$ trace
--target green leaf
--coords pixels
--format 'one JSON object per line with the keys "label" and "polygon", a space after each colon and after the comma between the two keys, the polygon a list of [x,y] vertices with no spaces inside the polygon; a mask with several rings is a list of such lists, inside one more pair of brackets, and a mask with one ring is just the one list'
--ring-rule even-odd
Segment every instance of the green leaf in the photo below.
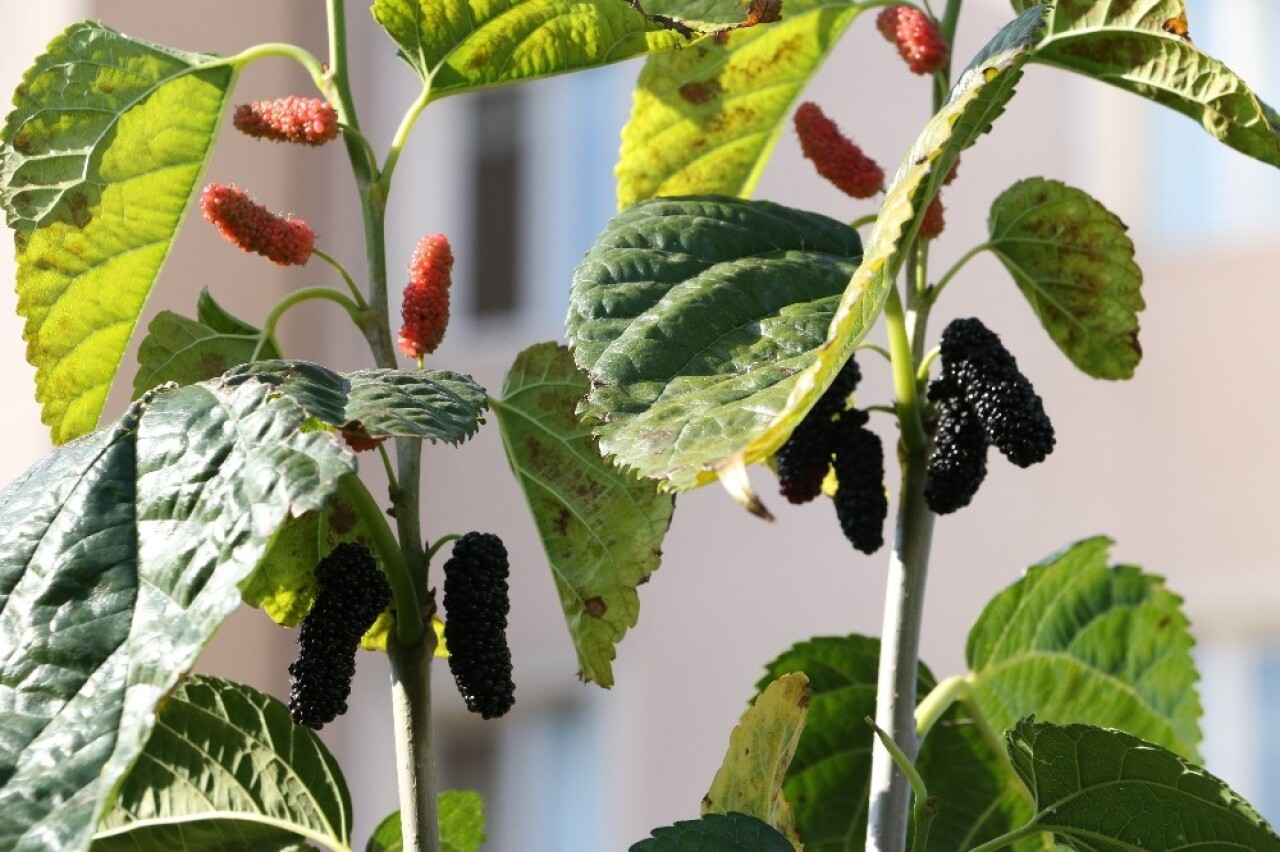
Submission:
{"label": "green leaf", "polygon": [[768,26],[738,31],[717,39],[704,39],[682,50],[656,53],[647,59],[634,92],[631,117],[623,131],[620,158],[616,169],[619,209],[655,196],[717,194],[749,197],[786,122],[788,111],[864,4],[829,0],[786,0],[783,19]]}
{"label": "green leaf", "polygon": [[255,352],[265,358],[278,358],[279,354],[268,340],[259,352],[257,335],[222,333],[202,323],[169,311],[161,311],[152,319],[138,352],[139,369],[134,378],[134,397],[149,389],[170,381],[183,385],[214,378],[236,366],[253,360]]}
{"label": "green leaf", "polygon": [[1122,729],[1194,760],[1198,752],[1200,711],[1191,639],[1178,597],[1164,588],[1162,579],[1130,566],[1107,567],[1109,540],[1092,537],[1028,569],[1024,577],[990,601],[970,633],[966,653],[974,693],[985,715],[998,732],[1011,728],[1018,719],[1033,713],[1056,723],[1084,723]]}
{"label": "green leaf", "polygon": [[754,817],[739,813],[706,815],[699,820],[681,821],[667,827],[653,829],[651,838],[632,844],[629,852],[794,852],[794,847],[783,835],[766,823]]}
{"label": "green leaf", "polygon": [[1024,718],[1007,736],[1009,754],[1020,776],[1036,796],[1036,813],[1028,828],[1053,830],[1061,840],[1080,850],[1145,850],[1159,852],[1191,849],[1280,851],[1280,839],[1250,805],[1214,776],[1160,746],[1123,732],[1077,724],[1061,727]]}
{"label": "green leaf", "polygon": [[729,749],[702,803],[702,814],[739,812],[757,817],[772,826],[799,846],[794,814],[783,793],[782,786],[805,724],[810,695],[808,679],[803,673],[791,673],[780,677],[765,687],[730,735]]}
{"label": "green leaf", "polygon": [[1044,7],[1034,7],[1008,24],[977,54],[955,84],[946,103],[926,125],[894,175],[868,239],[860,264],[844,291],[824,343],[814,352],[804,370],[788,383],[789,394],[785,400],[771,402],[759,425],[739,433],[743,445],[739,455],[748,462],[768,456],[778,449],[830,384],[856,347],[878,319],[903,262],[902,248],[913,240],[930,201],[963,150],[988,131],[1011,97],[1041,28]]}
{"label": "green leaf", "polygon": [[375,19],[397,45],[399,54],[429,86],[431,98],[609,64],[653,51],[671,48],[686,43],[686,37],[645,17],[622,0],[583,0],[569,5],[551,0],[497,0],[488,4],[469,0],[375,0],[371,9]]}
{"label": "green leaf", "polygon": [[609,224],[574,274],[567,330],[578,366],[587,372],[593,385],[583,413],[599,420],[601,451],[645,477],[665,479],[664,487],[682,491],[713,480],[716,469],[771,422],[793,386],[796,374],[811,364],[861,249],[858,235],[844,223],[770,203],[713,197],[653,200],[630,207]]}
{"label": "green leaf", "polygon": [[1130,378],[1141,356],[1137,314],[1146,305],[1139,291],[1143,275],[1133,259],[1134,248],[1120,219],[1083,191],[1052,180],[1034,177],[1015,184],[994,200],[989,217],[992,250],[1004,264],[1055,343],[1081,371],[1098,379]]}
{"label": "green leaf", "polygon": [[195,676],[183,681],[163,704],[152,736],[122,785],[113,807],[99,823],[92,847],[95,852],[149,848],[215,852],[231,848],[262,850],[291,849],[309,839],[334,850],[350,850],[351,802],[339,765],[313,731],[293,724],[288,708],[278,700],[243,685],[215,678]]}
{"label": "green leaf", "polygon": [[1225,65],[1197,49],[1189,36],[1178,34],[1187,24],[1184,0],[1135,0],[1118,4],[1107,0],[1059,0],[1051,8],[1044,38],[1033,52],[1034,61],[1082,73],[1160,103],[1196,120],[1208,133],[1230,147],[1273,166],[1280,166],[1280,119]]}
{"label": "green leaf", "polygon": [[551,342],[529,347],[517,357],[506,378],[500,400],[491,400],[509,461],[523,489],[544,546],[578,658],[581,678],[609,688],[613,683],[612,662],[616,645],[637,621],[640,607],[637,589],[660,565],[661,545],[673,514],[674,498],[659,493],[652,483],[636,479],[603,459],[588,426],[574,416],[575,407],[588,390],[588,380],[575,367],[568,350]]}
{"label": "green leaf", "polygon": [[258,361],[236,367],[226,374],[225,381],[232,385],[255,379],[272,385],[280,392],[292,397],[313,416],[344,431],[371,437],[411,437],[457,444],[473,436],[484,421],[483,415],[487,402],[485,392],[470,377],[447,371],[363,370],[340,375],[313,363],[295,360]]}
{"label": "green leaf", "polygon": [[217,302],[206,287],[202,287],[197,297],[196,310],[197,321],[220,334],[250,336],[257,336],[260,332],[259,328],[232,315]]}
{"label": "green leaf", "polygon": [[[438,795],[439,826],[442,852],[476,852],[485,839],[483,801],[477,792],[466,790],[445,790]],[[372,834],[365,852],[401,852],[403,845],[400,811],[396,811],[383,820]]]}
{"label": "green leaf", "polygon": [[207,162],[236,70],[210,55],[187,53],[131,39],[95,23],[80,23],[61,34],[27,72],[4,128],[0,160],[0,202],[16,235],[18,313],[26,319],[27,358],[36,369],[36,396],[56,444],[93,430],[130,337]]}
{"label": "green leaf", "polygon": [[[843,637],[818,637],[797,644],[766,665],[766,675],[757,685],[758,691],[788,672],[805,672],[811,688],[806,724],[787,773],[784,794],[794,810],[797,830],[808,852],[834,852],[860,848],[866,832],[866,807],[869,794],[871,755],[874,731],[864,720],[874,714],[880,644],[877,639],[855,635]],[[922,696],[935,686],[934,677],[921,665],[917,689]]]}
{"label": "green leaf", "polygon": [[136,759],[155,723],[154,710],[239,600],[238,585],[258,563],[286,516],[320,508],[342,475],[354,471],[354,457],[331,434],[300,432],[307,413],[258,381],[231,387],[217,381],[145,395],[113,426],[58,448],[0,493],[0,673],[0,848],[83,850],[114,785]]}

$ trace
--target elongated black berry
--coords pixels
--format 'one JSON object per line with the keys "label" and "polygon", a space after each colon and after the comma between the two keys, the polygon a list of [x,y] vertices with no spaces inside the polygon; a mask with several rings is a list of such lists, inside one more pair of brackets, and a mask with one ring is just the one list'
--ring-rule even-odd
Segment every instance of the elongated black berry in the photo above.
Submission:
{"label": "elongated black berry", "polygon": [[292,683],[289,705],[294,723],[318,729],[346,711],[355,665],[355,656],[360,639],[390,602],[390,590],[369,549],[357,543],[342,543],[321,561],[314,572],[318,588],[314,603],[303,621],[299,636],[299,656],[289,667]]}
{"label": "elongated black berry", "polygon": [[958,319],[949,324],[943,333],[940,350],[943,367],[942,378],[958,388],[984,429],[988,443],[996,447],[1012,462],[1023,467],[1042,461],[1053,449],[1056,440],[1052,424],[1044,410],[1042,400],[1018,368],[1016,361],[996,336],[977,319]]}
{"label": "elongated black berry", "polygon": [[831,385],[796,428],[774,457],[781,494],[791,503],[800,504],[810,501],[821,493],[821,486],[830,468],[838,437],[834,419],[843,416],[848,397],[852,394],[861,378],[860,370],[852,356],[844,365]]}
{"label": "elongated black berry", "polygon": [[837,427],[839,435],[833,464],[839,485],[832,501],[844,535],[857,550],[867,554],[873,553],[883,545],[883,529],[889,506],[884,487],[884,464],[882,443],[879,436],[864,427],[866,416],[862,411],[862,418],[842,417]]}
{"label": "elongated black berry", "polygon": [[940,515],[953,512],[969,504],[983,481],[987,470],[987,443],[985,433],[974,412],[957,389],[944,379],[931,383],[929,395],[937,404],[937,423],[933,452],[927,465],[924,492],[925,502],[933,512]]}
{"label": "elongated black berry", "polygon": [[446,611],[445,639],[449,652],[449,665],[467,708],[487,719],[503,716],[514,703],[511,656],[505,633],[509,609],[507,553],[499,536],[471,531],[455,542],[451,557],[444,565],[443,603]]}

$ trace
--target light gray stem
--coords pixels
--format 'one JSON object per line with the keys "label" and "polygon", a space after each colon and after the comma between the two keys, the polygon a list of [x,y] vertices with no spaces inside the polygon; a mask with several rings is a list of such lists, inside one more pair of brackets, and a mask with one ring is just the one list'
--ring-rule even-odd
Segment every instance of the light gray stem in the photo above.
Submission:
{"label": "light gray stem", "polygon": [[388,640],[388,655],[390,660],[396,760],[403,844],[404,850],[425,850],[429,852],[440,852],[436,795],[435,765],[433,749],[430,692],[430,670],[432,655],[429,642],[419,642],[410,647],[400,646],[393,633]]}

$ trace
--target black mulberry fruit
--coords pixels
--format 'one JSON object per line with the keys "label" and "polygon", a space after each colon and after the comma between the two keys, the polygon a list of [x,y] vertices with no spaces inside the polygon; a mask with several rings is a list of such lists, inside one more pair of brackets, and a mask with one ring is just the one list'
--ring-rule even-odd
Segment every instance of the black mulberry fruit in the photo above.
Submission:
{"label": "black mulberry fruit", "polygon": [[500,538],[493,534],[469,532],[455,542],[451,557],[444,565],[445,642],[449,650],[449,665],[467,708],[487,719],[503,716],[515,702],[511,657],[505,634],[509,609],[507,553]]}
{"label": "black mulberry fruit", "polygon": [[[833,502],[842,531],[855,549],[867,554],[873,553],[883,545],[883,529],[888,507],[884,486],[884,464],[882,443],[879,436],[864,427],[867,417],[865,412],[849,411],[838,422],[839,437],[833,464],[838,482]],[[862,417],[850,417],[857,413]]]}
{"label": "black mulberry fruit", "polygon": [[355,667],[355,656],[360,639],[390,602],[390,590],[369,549],[357,543],[342,543],[321,561],[315,571],[318,590],[314,603],[303,621],[299,636],[299,656],[289,667],[292,683],[289,706],[294,723],[318,730],[346,711]]}
{"label": "black mulberry fruit", "polygon": [[924,493],[926,503],[935,514],[949,514],[970,503],[986,475],[987,442],[985,433],[975,414],[956,388],[946,381],[935,381],[930,387],[929,397],[937,402],[937,422],[934,449],[927,466]]}
{"label": "black mulberry fruit", "polygon": [[834,417],[843,416],[848,396],[855,390],[861,377],[857,362],[851,357],[844,365],[831,385],[792,433],[775,455],[775,462],[780,492],[792,504],[802,504],[817,497],[832,462],[838,437]]}
{"label": "black mulberry fruit", "polygon": [[1055,442],[1054,429],[1044,410],[1042,401],[997,336],[976,319],[960,319],[952,322],[944,331],[941,343],[942,379],[957,387],[985,430],[987,442],[997,448],[1014,464],[1023,467],[1042,461],[1053,449]]}

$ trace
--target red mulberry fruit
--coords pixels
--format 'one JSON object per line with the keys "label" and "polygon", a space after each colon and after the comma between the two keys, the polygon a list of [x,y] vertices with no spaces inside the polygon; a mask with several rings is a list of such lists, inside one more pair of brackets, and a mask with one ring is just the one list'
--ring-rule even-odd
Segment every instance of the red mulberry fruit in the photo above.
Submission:
{"label": "red mulberry fruit", "polygon": [[842,133],[836,123],[825,115],[815,103],[805,101],[795,112],[794,121],[804,156],[813,162],[819,174],[845,193],[856,198],[870,198],[883,188],[884,173],[881,167],[864,153],[856,144]]}
{"label": "red mulberry fruit", "polygon": [[862,417],[850,417],[847,412],[838,423],[839,436],[833,463],[838,485],[833,501],[838,520],[845,536],[855,549],[867,554],[875,553],[883,544],[883,529],[888,510],[888,504],[884,486],[884,463],[882,442],[877,434],[865,428],[866,412],[855,412]]}
{"label": "red mulberry fruit", "polygon": [[402,304],[402,325],[398,337],[399,348],[409,358],[420,358],[434,351],[442,341],[449,318],[449,292],[454,259],[449,242],[444,234],[435,234],[421,239],[411,259],[409,283],[404,292]]}
{"label": "red mulberry fruit", "polygon": [[514,704],[514,684],[512,678],[512,661],[505,633],[509,609],[507,553],[500,538],[492,534],[469,532],[455,542],[451,557],[444,566],[445,643],[449,650],[449,665],[467,708],[487,719],[503,716]]}
{"label": "red mulberry fruit", "polygon": [[945,227],[944,207],[939,197],[935,195],[923,215],[918,233],[919,240],[932,240],[941,234]]}
{"label": "red mulberry fruit", "polygon": [[959,390],[951,382],[940,379],[930,384],[929,397],[937,403],[937,421],[933,452],[927,465],[924,495],[925,502],[933,512],[940,515],[951,513],[969,504],[984,480],[987,470],[987,439],[981,424]]}
{"label": "red mulberry fruit", "polygon": [[907,6],[893,6],[884,9],[877,17],[876,25],[882,35],[896,46],[900,55],[913,73],[922,75],[932,73],[942,67],[948,57],[948,47],[936,23],[922,11]]}
{"label": "red mulberry fruit", "polygon": [[292,683],[289,706],[294,723],[318,730],[346,711],[355,665],[355,655],[360,639],[390,602],[390,590],[369,549],[357,543],[342,543],[320,562],[315,571],[318,592],[311,609],[304,619],[299,636],[299,656],[289,667]]}
{"label": "red mulberry fruit", "polygon": [[215,225],[224,238],[244,251],[261,254],[281,266],[306,264],[314,250],[315,236],[310,226],[301,220],[279,216],[251,200],[247,194],[233,185],[210,184],[202,191],[201,206],[205,218]]}
{"label": "red mulberry fruit", "polygon": [[338,116],[333,107],[323,99],[290,96],[282,98],[238,105],[233,115],[233,125],[248,136],[276,141],[318,146],[336,138],[339,132]]}
{"label": "red mulberry fruit", "polygon": [[855,389],[861,377],[857,362],[851,357],[841,369],[833,383],[795,429],[774,457],[781,495],[794,504],[802,504],[817,497],[831,464],[836,445],[837,435],[833,418],[845,411],[848,397]]}

